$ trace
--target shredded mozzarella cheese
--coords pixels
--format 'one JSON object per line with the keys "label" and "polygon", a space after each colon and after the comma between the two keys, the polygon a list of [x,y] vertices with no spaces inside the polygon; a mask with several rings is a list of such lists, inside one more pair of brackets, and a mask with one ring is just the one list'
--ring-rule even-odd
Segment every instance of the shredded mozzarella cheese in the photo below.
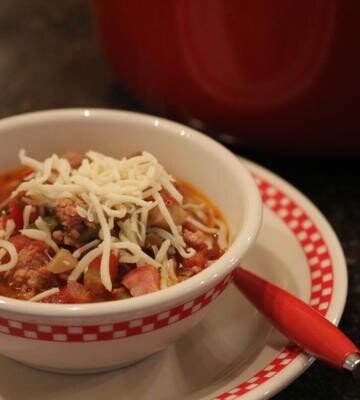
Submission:
{"label": "shredded mozzarella cheese", "polygon": [[14,231],[16,226],[14,220],[10,219],[6,221],[5,232],[4,239],[7,240],[10,238]]}
{"label": "shredded mozzarella cheese", "polygon": [[0,262],[2,260],[6,253],[6,250],[3,248],[1,248],[0,251]]}
{"label": "shredded mozzarella cheese", "polygon": [[97,246],[100,242],[99,238],[94,240],[86,244],[74,251],[72,255],[76,258],[80,258],[84,252],[85,252]]}
{"label": "shredded mozzarella cheese", "polygon": [[218,243],[221,249],[225,250],[228,244],[227,235],[227,228],[225,224],[225,223],[218,219],[215,219],[215,222],[218,227],[219,227],[218,234]]}
{"label": "shredded mozzarella cheese", "polygon": [[[187,247],[182,235],[181,227],[177,226],[160,192],[165,189],[179,204],[183,204],[183,197],[174,184],[175,180],[164,168],[152,154],[146,152],[130,158],[116,159],[94,151],[88,151],[79,168],[73,170],[67,160],[54,155],[41,162],[27,156],[24,150],[20,150],[19,156],[22,163],[34,171],[27,180],[22,182],[13,193],[13,197],[22,192],[26,193],[26,205],[23,212],[24,228],[19,232],[30,238],[45,241],[53,250],[58,251],[58,245],[52,240],[51,231],[41,216],[35,222],[37,229],[28,229],[32,205],[45,205],[54,208],[61,199],[68,198],[74,200],[81,199],[83,204],[77,204],[76,213],[85,220],[100,225],[99,238],[77,249],[72,255],[81,260],[67,279],[76,281],[95,258],[101,255],[100,277],[103,284],[107,290],[111,291],[112,287],[109,268],[110,251],[120,249],[120,259],[124,262],[135,263],[139,266],[149,264],[167,271],[166,283],[170,278],[174,282],[175,271],[171,271],[169,256],[176,251],[183,257],[188,258],[195,254],[195,250]],[[160,248],[154,247],[155,258],[150,257],[141,248],[145,243],[148,231],[147,226],[149,211],[156,206],[169,227],[169,231],[158,228],[154,228],[162,240]],[[219,224],[219,229],[206,227],[200,221],[188,220],[205,232],[218,234],[222,241],[226,241],[226,233]],[[186,203],[183,209],[192,209],[196,216],[204,220],[203,204]],[[12,230],[6,226],[3,238],[10,237]],[[121,229],[116,238],[112,237],[114,226]],[[7,265],[13,265],[13,256]]]}
{"label": "shredded mozzarella cheese", "polygon": [[56,252],[60,249],[59,248],[55,242],[50,238],[48,233],[45,231],[37,229],[23,229],[19,231],[21,232],[20,233],[25,236],[35,240],[39,240],[44,242]]}
{"label": "shredded mozzarella cheese", "polygon": [[179,233],[176,225],[168,209],[167,208],[163,199],[159,193],[155,193],[154,196],[160,211],[163,217],[168,224],[173,235],[174,239],[177,243],[177,245],[181,247],[185,247],[185,243],[182,237]]}
{"label": "shredded mozzarella cheese", "polygon": [[183,198],[183,197],[174,186],[169,179],[165,177],[165,175],[160,178],[160,181],[162,185],[171,196],[180,204],[182,204]]}
{"label": "shredded mozzarella cheese", "polygon": [[161,263],[164,261],[170,247],[171,243],[169,239],[166,239],[162,244],[158,252],[157,253],[155,260]]}
{"label": "shredded mozzarella cheese", "polygon": [[201,222],[190,216],[189,216],[185,219],[189,222],[202,231],[211,234],[217,234],[219,230],[215,228],[211,228],[201,223]]}
{"label": "shredded mozzarella cheese", "polygon": [[174,284],[178,282],[178,279],[176,275],[175,268],[175,261],[172,259],[170,259],[168,263],[168,279],[170,284]]}
{"label": "shredded mozzarella cheese", "polygon": [[168,278],[169,274],[168,269],[168,263],[169,261],[165,253],[165,258],[160,271],[160,288],[163,289],[167,288],[168,286]]}
{"label": "shredded mozzarella cheese", "polygon": [[68,278],[69,281],[76,281],[89,265],[90,263],[103,253],[103,243],[101,243],[98,247],[90,251],[83,257],[81,259],[75,268],[73,269]]}
{"label": "shredded mozzarella cheese", "polygon": [[161,265],[161,264],[149,256],[144,252],[142,251],[141,247],[133,243],[129,242],[116,242],[112,244],[112,248],[115,249],[124,249],[128,250],[134,254],[134,255],[138,255],[141,260],[146,263],[154,266],[160,269]]}
{"label": "shredded mozzarella cheese", "polygon": [[28,205],[25,206],[23,212],[23,228],[26,229],[28,227],[29,223],[30,216],[33,209],[33,206],[28,204]]}
{"label": "shredded mozzarella cheese", "polygon": [[22,164],[31,168],[37,171],[43,171],[43,163],[26,156],[26,153],[24,149],[21,149],[19,152],[19,157]]}
{"label": "shredded mozzarella cheese", "polygon": [[187,202],[189,203],[185,203],[183,206],[184,209],[193,209],[191,210],[204,209],[205,207],[205,203],[195,203]]}
{"label": "shredded mozzarella cheese", "polygon": [[42,218],[40,215],[35,221],[35,225],[38,229],[46,234],[46,237],[44,241],[56,252],[59,251],[59,247],[57,245],[52,239],[51,232],[48,225],[46,223]]}
{"label": "shredded mozzarella cheese", "polygon": [[104,286],[108,291],[112,291],[112,284],[110,275],[109,264],[110,255],[111,247],[111,235],[108,222],[106,220],[103,209],[97,197],[92,193],[90,193],[89,196],[92,202],[99,221],[100,225],[103,235],[103,252],[101,260],[100,269],[101,279]]}
{"label": "shredded mozzarella cheese", "polygon": [[185,249],[178,245],[177,241],[174,238],[169,232],[161,228],[152,228],[152,229],[148,231],[151,231],[155,233],[162,238],[166,240],[166,239],[170,240],[171,243],[176,249],[183,258],[189,258],[194,256],[196,252],[193,248],[189,248]]}
{"label": "shredded mozzarella cheese", "polygon": [[1,264],[0,265],[0,272],[8,271],[9,270],[13,268],[17,264],[18,258],[18,254],[15,247],[11,242],[4,240],[0,240],[0,250],[4,249],[9,255],[10,259],[7,263]]}
{"label": "shredded mozzarella cheese", "polygon": [[59,288],[52,288],[50,289],[49,289],[36,295],[29,299],[30,302],[37,302],[43,300],[43,299],[53,295],[59,292]]}

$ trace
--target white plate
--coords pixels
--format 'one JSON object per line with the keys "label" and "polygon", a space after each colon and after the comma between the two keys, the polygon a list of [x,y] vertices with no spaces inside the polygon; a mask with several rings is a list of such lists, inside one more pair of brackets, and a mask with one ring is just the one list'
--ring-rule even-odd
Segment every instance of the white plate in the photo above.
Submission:
{"label": "white plate", "polygon": [[[67,376],[40,372],[0,356],[0,400],[11,399],[43,400],[67,399],[78,400],[107,399],[145,400],[236,399],[266,399],[281,390],[306,369],[312,362],[311,358],[287,346],[287,342],[242,296],[234,287],[230,287],[215,303],[207,318],[188,335],[171,347],[133,366],[113,372],[86,376]],[[342,314],[347,292],[347,278],[345,261],[338,240],[328,223],[315,207],[302,195],[287,183],[260,167],[248,162],[248,166],[255,175],[263,196],[265,205],[264,224],[257,242],[244,263],[246,267],[306,300],[337,324]]]}

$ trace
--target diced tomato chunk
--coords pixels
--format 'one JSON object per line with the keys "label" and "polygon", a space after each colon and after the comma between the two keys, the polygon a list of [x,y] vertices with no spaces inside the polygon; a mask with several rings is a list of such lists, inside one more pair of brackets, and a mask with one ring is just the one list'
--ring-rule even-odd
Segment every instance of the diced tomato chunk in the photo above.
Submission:
{"label": "diced tomato chunk", "polygon": [[123,278],[122,283],[130,292],[133,297],[138,296],[158,291],[160,288],[160,279],[159,272],[154,266],[148,265],[143,265],[145,266],[138,267],[132,270]]}
{"label": "diced tomato chunk", "polygon": [[100,271],[89,267],[84,276],[84,284],[85,288],[91,292],[94,295],[98,297],[106,294],[106,290],[102,283],[100,273]]}
{"label": "diced tomato chunk", "polygon": [[9,216],[15,223],[16,229],[18,230],[23,228],[23,207],[18,203],[16,199],[12,199],[8,204]]}
{"label": "diced tomato chunk", "polygon": [[62,287],[59,292],[54,295],[48,297],[43,300],[44,303],[71,304],[86,303],[92,302],[92,297],[88,290],[81,283],[69,281],[66,286]]}
{"label": "diced tomato chunk", "polygon": [[[102,283],[100,271],[101,261],[102,256],[101,255],[91,262],[87,271],[84,276],[84,285],[89,291],[95,295],[100,296],[105,293],[106,290]],[[119,263],[117,254],[111,253],[110,255],[109,262],[110,276],[113,283],[116,279],[118,274],[118,267]]]}
{"label": "diced tomato chunk", "polygon": [[[8,208],[8,214],[1,217],[2,221],[1,225],[6,228],[6,222],[9,218],[14,221],[16,230],[21,230],[24,226],[23,215],[23,211],[26,204],[22,203],[18,197],[9,201]],[[39,211],[38,207],[33,206],[29,218],[30,223],[34,222],[39,215]]]}
{"label": "diced tomato chunk", "polygon": [[[118,273],[118,268],[119,262],[118,257],[113,251],[110,255],[109,260],[109,267],[111,280],[114,281],[116,280]],[[96,270],[100,272],[100,270],[102,255],[100,255],[94,260],[90,263],[89,268],[90,269]]]}
{"label": "diced tomato chunk", "polygon": [[200,250],[195,253],[195,255],[189,258],[183,258],[182,263],[185,267],[190,268],[194,266],[197,266],[201,268],[204,268],[206,264],[207,260],[207,258],[204,250]]}

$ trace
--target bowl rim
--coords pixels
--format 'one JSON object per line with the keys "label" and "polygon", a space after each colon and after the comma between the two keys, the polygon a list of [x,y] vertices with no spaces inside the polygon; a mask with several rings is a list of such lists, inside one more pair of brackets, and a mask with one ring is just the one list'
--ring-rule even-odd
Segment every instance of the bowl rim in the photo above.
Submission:
{"label": "bowl rim", "polygon": [[34,303],[0,296],[0,310],[12,313],[41,317],[62,317],[67,318],[90,317],[101,315],[126,314],[131,313],[135,316],[140,313],[146,315],[146,310],[155,306],[163,307],[191,300],[200,289],[203,293],[213,286],[234,269],[255,240],[260,228],[262,220],[262,204],[259,192],[256,184],[250,173],[235,155],[218,142],[202,133],[182,124],[152,115],[128,111],[112,110],[97,108],[67,108],[32,112],[9,117],[0,120],[0,136],[3,130],[24,126],[33,123],[67,120],[106,120],[110,119],[121,121],[125,120],[138,125],[150,125],[163,128],[167,135],[179,135],[200,144],[209,151],[217,154],[228,166],[242,186],[245,192],[244,201],[248,211],[244,216],[244,222],[228,250],[210,266],[198,274],[183,282],[157,292],[133,298],[123,300],[82,304],[58,304]]}

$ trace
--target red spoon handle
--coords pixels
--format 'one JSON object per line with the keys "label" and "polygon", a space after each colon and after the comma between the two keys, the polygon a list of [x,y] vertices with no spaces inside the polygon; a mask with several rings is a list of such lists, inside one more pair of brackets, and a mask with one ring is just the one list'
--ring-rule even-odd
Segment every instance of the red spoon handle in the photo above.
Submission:
{"label": "red spoon handle", "polygon": [[239,267],[235,272],[234,282],[248,300],[254,304],[264,315],[270,319],[274,326],[291,340],[310,354],[331,364],[339,368],[343,368],[344,362],[351,353],[359,352],[358,348],[335,326],[315,310],[305,303],[284,290]]}

